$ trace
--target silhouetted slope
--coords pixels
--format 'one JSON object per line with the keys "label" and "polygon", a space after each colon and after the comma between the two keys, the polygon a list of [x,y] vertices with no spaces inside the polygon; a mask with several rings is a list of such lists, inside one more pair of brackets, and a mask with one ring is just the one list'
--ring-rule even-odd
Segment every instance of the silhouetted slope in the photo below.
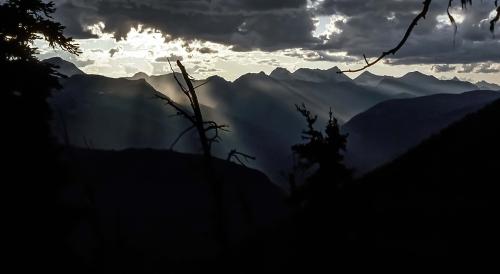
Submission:
{"label": "silhouetted slope", "polygon": [[[207,79],[207,84],[202,86],[198,90],[198,99],[210,109],[211,117],[231,126],[231,132],[223,135],[223,141],[219,147],[220,157],[225,157],[228,151],[235,148],[248,153],[257,157],[257,161],[248,164],[266,172],[275,182],[286,180],[280,173],[289,169],[291,165],[291,146],[301,141],[300,133],[303,128],[303,121],[295,110],[295,104],[304,103],[320,116],[320,121],[326,121],[330,106],[336,116],[342,122],[376,104],[392,97],[356,85],[350,81],[337,82],[333,80],[322,82],[311,82],[292,79],[280,81],[263,73],[245,74],[234,82],[229,82],[219,77],[214,76]],[[152,76],[145,78],[154,88],[169,95],[177,101],[186,103],[180,93],[173,77],[170,75]],[[328,73],[334,76],[339,75],[333,70]],[[195,85],[200,85],[206,81],[195,81]],[[133,78],[145,77],[143,75],[137,75]]]}
{"label": "silhouetted slope", "polygon": [[405,97],[412,97],[429,95],[443,93],[452,93],[456,94],[479,89],[478,87],[468,82],[456,80],[440,80],[432,76],[426,75],[419,72],[411,72],[400,78],[389,77],[384,79],[377,85],[377,89]]}
{"label": "silhouetted slope", "polygon": [[496,84],[489,83],[485,81],[481,81],[474,84],[477,86],[481,89],[484,90],[491,90],[500,91],[500,86]]}
{"label": "silhouetted slope", "polygon": [[471,114],[432,137],[391,163],[342,188],[332,191],[325,188],[309,203],[300,221],[301,229],[299,240],[301,247],[293,268],[307,270],[316,269],[320,270],[345,268],[370,270],[397,266],[399,271],[413,270],[417,267],[435,260],[445,264],[470,262],[479,263],[496,263],[496,245],[492,244],[497,234],[497,200],[500,159],[500,122],[500,99],[475,113]]}
{"label": "silhouetted slope", "polygon": [[365,71],[357,77],[354,81],[358,84],[360,85],[364,85],[368,86],[375,87],[384,79],[388,78],[392,78],[392,77],[376,75],[367,71]]}
{"label": "silhouetted slope", "polygon": [[[221,158],[226,158],[229,151],[236,148],[241,151],[256,156],[257,160],[248,164],[265,172],[273,181],[286,183],[286,178],[281,175],[283,171],[289,170],[292,162],[290,146],[301,142],[300,133],[305,125],[295,110],[295,104],[305,103],[313,112],[319,115],[318,124],[325,123],[331,106],[335,116],[343,123],[358,114],[383,101],[402,97],[400,93],[381,90],[370,86],[360,85],[338,72],[337,68],[326,70],[301,69],[293,73],[278,68],[269,76],[264,73],[252,73],[244,75],[232,83],[216,76],[194,82],[195,86],[207,83],[197,89],[200,102],[207,119],[231,126],[230,131],[222,135],[223,141],[214,147],[214,154]],[[185,96],[180,92],[172,74],[151,76],[141,72],[129,78],[113,79],[100,76],[76,75],[68,79],[62,80],[64,90],[54,95],[52,101],[54,106],[58,108],[55,112],[57,136],[64,143],[64,123],[66,126],[70,143],[75,146],[102,149],[151,148],[165,149],[169,147],[179,133],[189,127],[185,120],[174,117],[172,109],[152,97],[152,93],[156,90],[166,94],[179,103],[188,105]],[[179,151],[192,153],[200,151],[195,134],[189,134],[174,148]]]}
{"label": "silhouetted slope", "polygon": [[293,79],[298,80],[310,82],[351,82],[352,80],[344,74],[338,73],[341,70],[337,67],[335,67],[325,70],[317,69],[313,69],[301,68],[292,73]]}
{"label": "silhouetted slope", "polygon": [[346,156],[347,164],[362,173],[381,165],[395,158],[420,142],[454,122],[459,120],[467,114],[475,111],[492,102],[500,97],[500,93],[491,91],[474,91],[456,95],[450,94],[442,94],[409,99],[390,100],[379,104],[365,112],[356,116],[343,126],[343,131],[349,134]]}
{"label": "silhouetted slope", "polygon": [[[94,267],[104,273],[143,273],[154,270],[164,273],[177,272],[188,273],[205,269],[205,264],[215,258],[217,250],[213,224],[213,198],[209,182],[204,175],[202,157],[165,151],[149,150],[129,150],[121,152],[86,150],[73,150],[69,155],[69,165],[75,183],[64,192],[65,200],[85,213],[74,229],[73,237],[70,241],[76,254],[89,264],[90,270]],[[261,230],[271,229],[282,221],[289,218],[290,211],[285,204],[284,193],[260,172],[242,167],[225,161],[214,159],[214,171],[223,188],[224,226],[229,248],[237,247],[242,242]]]}
{"label": "silhouetted slope", "polygon": [[277,80],[292,80],[293,78],[293,76],[291,72],[284,68],[278,67],[272,71],[269,76]]}
{"label": "silhouetted slope", "polygon": [[443,256],[471,258],[475,257],[494,258],[492,240],[497,233],[495,224],[497,211],[494,205],[497,201],[500,160],[500,124],[498,120],[500,116],[500,101],[496,101],[490,105],[454,124],[421,144],[393,162],[369,174],[359,182],[366,192],[364,199],[370,200],[373,225],[369,228],[372,234],[377,240],[377,248],[382,256]]}
{"label": "silhouetted slope", "polygon": [[59,57],[55,57],[47,59],[46,59],[42,61],[42,62],[51,64],[57,66],[56,71],[57,71],[62,74],[67,76],[70,77],[74,75],[85,74],[84,72],[80,70],[77,66],[70,62],[66,61],[63,59]]}
{"label": "silhouetted slope", "polygon": [[64,89],[53,96],[51,103],[55,110],[55,129],[60,141],[64,142],[65,128],[68,134],[70,144],[81,147],[90,147],[102,149],[149,148],[168,148],[175,138],[175,134],[182,131],[188,125],[182,119],[168,118],[175,113],[153,96],[156,91],[143,80],[134,81],[122,79],[115,79],[94,75],[76,75],[62,81]]}

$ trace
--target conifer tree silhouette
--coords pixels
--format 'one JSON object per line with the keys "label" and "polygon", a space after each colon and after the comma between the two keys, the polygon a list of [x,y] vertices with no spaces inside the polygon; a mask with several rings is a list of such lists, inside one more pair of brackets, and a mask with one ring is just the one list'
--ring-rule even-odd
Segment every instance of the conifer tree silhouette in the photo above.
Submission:
{"label": "conifer tree silhouette", "polygon": [[314,192],[319,192],[339,187],[349,179],[351,174],[350,170],[345,167],[342,162],[344,158],[342,152],[346,150],[347,135],[341,134],[337,119],[333,116],[333,112],[330,109],[329,118],[324,133],[314,128],[319,116],[312,114],[303,103],[302,105],[296,105],[297,111],[304,117],[307,123],[307,129],[302,132],[302,139],[307,142],[292,146],[292,150],[296,159],[294,168],[294,172],[309,172],[313,170],[312,175],[306,178],[306,182],[298,189],[294,175],[290,176],[290,180],[292,195],[300,195],[293,198],[301,200],[306,199]]}
{"label": "conifer tree silhouette", "polygon": [[60,88],[59,81],[60,74],[55,71],[55,67],[41,62],[36,57],[37,49],[34,45],[35,40],[40,39],[44,40],[53,48],[57,47],[73,54],[79,54],[78,44],[63,34],[64,27],[53,20],[51,16],[55,11],[54,2],[45,3],[40,0],[7,0],[0,3],[0,59],[1,83],[0,98],[1,112],[0,119],[2,127],[2,163],[4,170],[2,183],[4,193],[8,193],[9,215],[4,227],[9,238],[2,242],[11,255],[24,261],[16,265],[16,270],[20,267],[36,267],[39,272],[49,268],[53,272],[58,272],[57,266],[64,266],[66,252],[62,250],[62,235],[66,222],[59,214],[64,210],[57,203],[60,187],[65,181],[58,157],[58,149],[52,137],[49,124],[51,113],[47,100],[53,91]]}

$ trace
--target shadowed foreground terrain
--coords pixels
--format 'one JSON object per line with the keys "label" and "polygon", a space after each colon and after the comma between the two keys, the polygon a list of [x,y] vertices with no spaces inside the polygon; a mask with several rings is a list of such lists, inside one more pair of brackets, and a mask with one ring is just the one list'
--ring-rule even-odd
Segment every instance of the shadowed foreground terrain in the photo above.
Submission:
{"label": "shadowed foreground terrain", "polygon": [[[500,141],[500,101],[496,101],[478,112],[470,115],[434,136],[391,163],[378,169],[333,195],[326,195],[306,208],[304,215],[303,250],[313,250],[317,252],[306,252],[303,267],[322,266],[334,269],[334,258],[338,258],[341,266],[368,268],[374,265],[358,263],[374,262],[378,265],[391,266],[411,259],[402,269],[413,269],[414,265],[432,260],[470,263],[479,260],[491,263],[494,256],[492,241],[496,234],[496,211],[494,204],[497,199]],[[332,252],[319,251],[327,249]]]}
{"label": "shadowed foreground terrain", "polygon": [[218,251],[211,229],[210,192],[201,175],[200,157],[164,151],[146,150],[128,150],[124,152],[76,150],[73,155],[77,160],[70,161],[72,173],[76,183],[65,191],[64,197],[82,212],[69,238],[74,253],[80,262],[85,262],[87,270],[79,269],[83,273],[105,272],[138,273],[198,273],[215,270],[222,273],[242,273],[331,271],[341,269],[373,269],[373,267],[408,262],[402,269],[412,269],[415,262],[425,263],[431,260],[448,261],[466,257],[469,261],[493,259],[491,241],[496,232],[493,204],[496,198],[500,148],[500,124],[496,122],[500,115],[500,100],[475,113],[471,114],[421,144],[396,160],[339,189],[327,185],[300,209],[286,202],[285,195],[261,173],[217,159],[215,169],[224,183],[225,223],[228,245],[223,257],[215,257]]}
{"label": "shadowed foreground terrain", "polygon": [[[63,197],[68,207],[73,207],[73,213],[80,210],[80,217],[76,219],[68,239],[72,251],[80,261],[71,272],[83,271],[82,266],[90,272],[127,273],[142,273],[153,270],[195,272],[205,269],[215,260],[220,248],[214,236],[213,220],[214,212],[212,192],[204,174],[201,157],[167,151],[145,150],[128,150],[120,152],[87,150],[71,150],[67,155],[73,184],[65,188]],[[217,179],[223,185],[224,231],[227,249],[240,248],[244,241],[258,233],[262,233],[289,219],[291,212],[285,202],[285,194],[261,173],[221,160],[214,160],[214,169]]]}

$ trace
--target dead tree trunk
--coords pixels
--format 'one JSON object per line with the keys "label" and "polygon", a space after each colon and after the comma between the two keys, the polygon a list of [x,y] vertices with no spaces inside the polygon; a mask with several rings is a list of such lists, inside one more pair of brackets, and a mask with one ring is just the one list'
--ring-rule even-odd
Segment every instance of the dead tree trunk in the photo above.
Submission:
{"label": "dead tree trunk", "polygon": [[194,120],[195,124],[194,125],[198,132],[198,133],[202,147],[204,158],[205,156],[205,161],[210,162],[212,157],[211,152],[211,145],[208,138],[206,134],[207,130],[205,128],[205,124],[195,89],[187,72],[185,68],[179,60],[177,60],[177,65],[181,71],[183,77],[188,89],[187,91],[189,94],[192,107],[194,114]]}
{"label": "dead tree trunk", "polygon": [[[180,89],[189,100],[191,110],[186,109],[165,95],[160,93],[155,93],[156,97],[164,101],[175,109],[178,115],[183,117],[190,121],[191,126],[182,132],[173,143],[172,147],[186,134],[192,130],[196,129],[202,149],[203,157],[203,168],[204,176],[209,184],[212,193],[213,201],[213,209],[214,231],[215,237],[220,246],[221,251],[225,250],[226,242],[226,238],[223,196],[223,189],[222,182],[217,176],[213,165],[211,149],[213,143],[219,142],[219,131],[226,131],[227,126],[218,124],[214,121],[205,121],[202,113],[196,92],[196,87],[194,87],[191,79],[185,68],[180,61],[177,61],[177,65],[181,71],[183,79],[188,88],[186,88],[178,78],[171,65],[171,67],[174,77]],[[212,135],[208,135],[209,131]]]}

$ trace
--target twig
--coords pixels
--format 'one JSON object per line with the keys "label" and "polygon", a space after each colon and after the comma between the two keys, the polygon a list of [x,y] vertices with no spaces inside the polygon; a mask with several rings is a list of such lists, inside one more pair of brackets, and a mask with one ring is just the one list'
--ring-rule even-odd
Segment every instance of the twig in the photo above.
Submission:
{"label": "twig", "polygon": [[250,160],[256,160],[256,157],[243,153],[236,151],[238,150],[233,149],[233,151],[232,149],[228,155],[227,160],[227,161],[231,161],[233,158],[241,165],[245,167],[247,167],[239,157],[240,156],[247,162]]}
{"label": "twig", "polygon": [[179,142],[182,137],[190,131],[196,128],[195,124],[194,126],[193,124],[192,126],[186,129],[178,135],[178,136],[171,145],[170,148],[170,150],[173,150],[174,146]]}

